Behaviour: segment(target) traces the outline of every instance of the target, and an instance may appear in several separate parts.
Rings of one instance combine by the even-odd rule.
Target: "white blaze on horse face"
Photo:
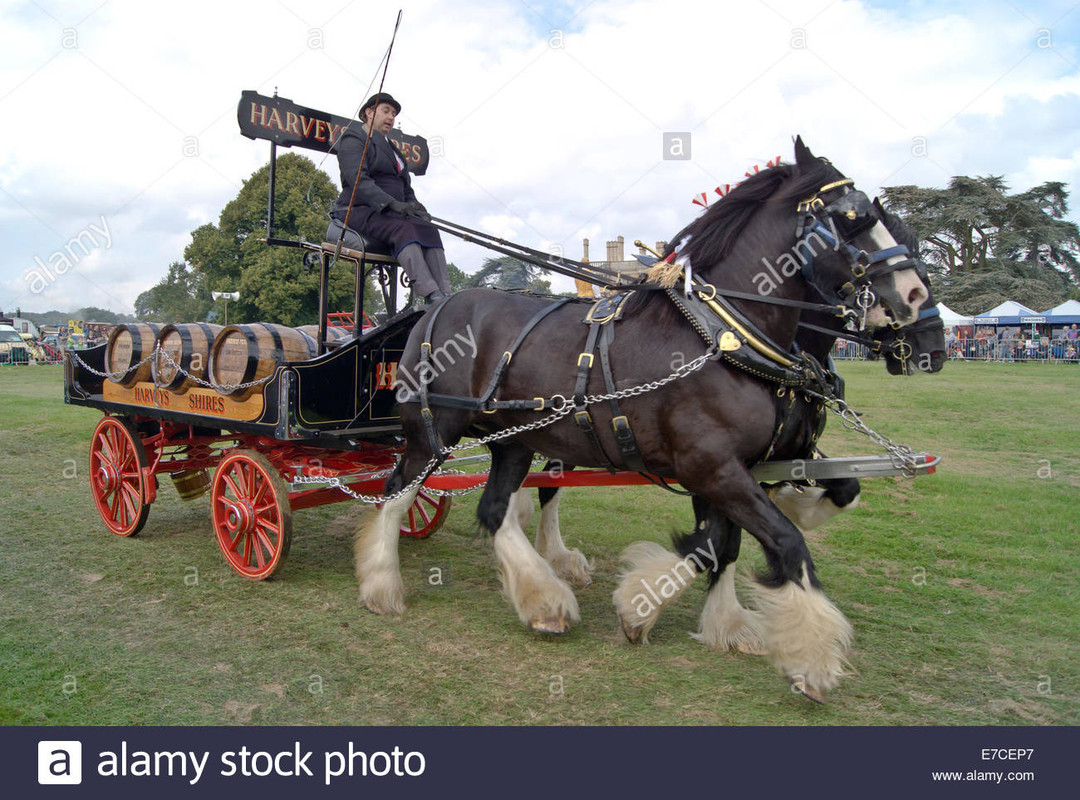
[[[867,323],[870,328],[880,328],[894,322],[904,325],[909,324],[918,318],[919,309],[928,296],[928,289],[914,268],[894,271],[889,277],[897,297],[890,305],[893,315],[890,319],[880,301],[876,303],[867,314]],[[870,237],[878,251],[895,247],[898,243],[882,222],[878,221],[869,231]],[[884,263],[888,266],[904,261],[908,256],[898,255],[889,258]],[[899,301],[899,308],[895,301]]]

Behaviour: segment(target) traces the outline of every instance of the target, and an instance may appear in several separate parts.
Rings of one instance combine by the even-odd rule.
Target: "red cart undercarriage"
[[[379,495],[401,449],[397,446],[363,442],[357,451],[333,451],[251,434],[199,435],[193,426],[148,418],[106,415],[97,425],[92,435],[89,460],[91,489],[99,514],[109,530],[120,536],[133,536],[141,530],[159,491],[158,475],[169,474],[184,500],[210,492],[212,524],[216,539],[232,570],[254,581],[269,578],[282,568],[290,548],[293,511],[358,498],[372,503]],[[465,472],[455,468],[435,473],[423,485],[401,529],[402,536],[427,537],[441,526],[451,506],[451,493],[479,489],[487,479],[486,472]],[[767,462],[754,471],[761,480],[847,476],[862,477],[903,474],[906,470],[885,456],[796,462]],[[524,487],[555,487],[641,485],[653,482],[637,472],[596,470],[537,470],[527,476]],[[932,473],[939,459],[920,453],[917,470],[922,474]],[[477,462],[467,456],[447,462],[454,467]]]

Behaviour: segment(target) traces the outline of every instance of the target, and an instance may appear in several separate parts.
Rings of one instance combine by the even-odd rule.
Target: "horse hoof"
[[[620,616],[620,622],[622,631],[629,642],[634,645],[647,643],[647,629],[643,626],[628,625]]]
[[[827,705],[827,694],[822,690],[807,686],[800,681],[796,681],[792,685],[793,690],[814,702],[821,705]]]
[[[570,629],[570,624],[566,619],[552,618],[543,618],[530,621],[529,628],[535,632],[547,634],[560,635],[567,633]]]
[[[366,608],[371,612],[379,615],[388,616],[399,616],[404,613],[404,608],[395,605],[391,606],[380,604],[370,600],[365,603]]]
[[[762,645],[755,643],[738,642],[735,647],[738,652],[745,655],[758,657],[768,655],[767,649]]]

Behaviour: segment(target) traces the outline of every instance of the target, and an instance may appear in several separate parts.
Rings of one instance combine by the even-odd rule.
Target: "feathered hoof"
[[[766,491],[772,501],[791,522],[804,531],[814,530],[819,528],[832,518],[844,511],[853,509],[858,506],[858,495],[846,506],[840,507],[827,497],[824,489],[819,487],[801,487],[785,482],[769,487]]]
[[[699,632],[689,634],[692,638],[717,651],[734,650],[745,655],[758,656],[768,655],[768,649],[765,644],[762,621],[758,612],[742,607],[732,593],[725,605],[720,597],[722,590],[718,588],[710,593],[702,614]]]
[[[361,585],[361,599],[367,609],[372,612],[381,615],[400,616],[405,612],[406,608],[403,589],[399,583],[391,581],[370,578]]]
[[[735,649],[740,653],[745,655],[757,657],[763,657],[768,655],[768,651],[764,645],[756,643],[740,642],[735,645]]]
[[[620,622],[622,630],[626,638],[632,644],[648,644],[648,634],[652,626],[651,621],[642,621],[639,616],[635,622],[629,622],[621,615],[619,615]]]
[[[565,551],[547,560],[557,576],[571,585],[580,588],[591,586],[593,568],[582,553],[576,549]]]
[[[403,601],[395,602],[384,602],[372,600],[365,600],[364,605],[370,612],[381,615],[388,616],[400,616],[404,614],[406,607]]]
[[[808,686],[798,679],[792,680],[791,685],[793,692],[799,694],[820,705],[827,705],[827,695],[825,690]]]
[[[568,633],[571,627],[570,621],[566,618],[552,617],[543,617],[530,620],[527,626],[535,632],[544,634],[561,635]]]
[[[751,585],[763,623],[764,641],[770,659],[792,685],[794,690],[817,702],[823,702],[827,692],[835,688],[842,678],[852,674],[846,656],[854,636],[851,624],[819,589],[811,587],[804,569],[801,585],[791,581],[778,588],[768,588],[756,583]]]
[[[626,566],[620,575],[620,581],[613,594],[613,600],[624,634],[631,643],[648,643],[648,635],[663,609],[671,605],[692,582],[696,575],[695,569],[683,558],[654,542],[637,542],[627,547],[620,556]]]

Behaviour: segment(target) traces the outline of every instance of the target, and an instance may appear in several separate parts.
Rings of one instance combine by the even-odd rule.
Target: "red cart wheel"
[[[145,469],[148,465],[146,453],[138,434],[130,422],[116,417],[106,416],[98,424],[93,433],[90,447],[89,466],[91,491],[100,516],[107,528],[117,536],[134,536],[141,530],[148,516],[150,504],[146,502]]]
[[[224,457],[216,469],[211,489],[212,520],[218,544],[231,568],[241,575],[253,580],[261,580],[271,577],[283,566],[289,551],[291,540],[291,514],[287,488],[282,478],[266,457],[256,451],[237,450]]]
[[[441,527],[450,509],[451,503],[451,497],[447,495],[434,495],[422,486],[414,502],[410,507],[406,520],[401,524],[400,535],[425,539]]]

